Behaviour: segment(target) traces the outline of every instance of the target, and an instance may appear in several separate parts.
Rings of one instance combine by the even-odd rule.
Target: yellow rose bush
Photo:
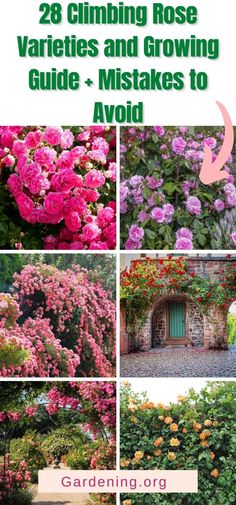
[[[195,494],[126,494],[121,496],[121,504],[128,505],[204,505],[235,505],[235,495],[236,479],[235,472],[236,442],[235,424],[236,402],[236,382],[225,382],[210,382],[198,395],[191,389],[186,397],[180,396],[176,402],[167,406],[150,402],[145,394],[141,395],[133,393],[130,385],[126,383],[121,389],[121,432],[120,437],[121,467],[130,470],[152,470],[156,469],[177,470],[198,469],[199,492]],[[131,396],[136,407],[135,416],[137,422],[132,423]]]

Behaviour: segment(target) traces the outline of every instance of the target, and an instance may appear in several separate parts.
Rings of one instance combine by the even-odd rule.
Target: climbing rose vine
[[[4,180],[13,198],[12,204],[8,206],[11,214],[14,201],[20,214],[13,215],[13,222],[8,224],[2,215],[4,233],[10,237],[10,245],[2,242],[2,246],[22,248],[66,249],[79,250],[83,249],[98,250],[114,249],[116,244],[115,199],[116,161],[115,151],[116,141],[115,130],[108,127],[73,127],[69,128],[59,127],[0,127],[0,166]],[[8,198],[4,192],[3,199]]]
[[[90,458],[90,469],[104,469],[108,468],[113,469],[115,466],[115,454],[116,448],[115,444],[116,416],[116,387],[114,383],[106,382],[72,382],[67,384],[59,383],[55,385],[44,385],[40,394],[33,399],[28,400],[29,404],[23,405],[13,410],[11,408],[0,411],[0,432],[3,438],[11,437],[15,430],[19,429],[21,423],[28,422],[33,418],[40,417],[44,411],[51,419],[61,410],[66,409],[79,413],[79,423],[85,433],[92,435],[94,441],[97,441],[97,448]],[[0,501],[2,504],[10,492],[15,490],[27,488],[27,484],[31,481],[31,473],[29,472],[26,460],[18,461],[8,453],[3,453],[3,460],[0,465]]]
[[[72,270],[61,271],[52,266],[40,264],[35,266],[29,265],[24,267],[20,274],[15,274],[14,289],[14,299],[11,295],[0,294],[0,375],[5,377],[14,376],[24,377],[31,376],[45,377],[60,376],[99,376],[108,377],[113,375],[115,359],[115,332],[116,328],[115,309],[115,304],[111,301],[109,293],[105,292],[100,283],[95,283],[89,280],[87,271],[77,266]]]
[[[187,293],[194,301],[202,306],[205,306],[211,303],[227,307],[236,300],[236,268],[234,263],[228,257],[228,267],[221,270],[221,279],[217,281],[208,277],[201,277],[191,270],[191,264],[189,266],[184,256],[176,257],[169,255],[167,257],[152,259],[146,256],[145,260],[139,260],[133,261],[130,270],[121,273],[121,299],[125,300],[128,307],[133,305],[138,306],[144,310],[159,296],[167,294],[172,292],[177,293]]]
[[[235,159],[230,155],[224,169],[229,173],[228,178],[208,186],[201,183],[199,177],[199,173],[203,158],[204,145],[211,147],[213,160],[215,160],[224,140],[223,128],[196,130],[196,134],[191,134],[188,128],[165,128],[157,126],[151,127],[122,128],[120,152],[121,164],[121,184],[120,195],[121,203],[120,207],[121,215],[121,247],[125,249],[175,249],[180,250],[203,249],[231,249],[236,247],[236,190],[234,178],[235,168]]]

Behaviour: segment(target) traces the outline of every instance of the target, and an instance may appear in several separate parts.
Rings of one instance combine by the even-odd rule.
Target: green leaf
[[[148,229],[150,228],[146,228],[145,231],[146,234],[149,239],[154,240],[156,237],[156,232],[153,232],[155,231]]]

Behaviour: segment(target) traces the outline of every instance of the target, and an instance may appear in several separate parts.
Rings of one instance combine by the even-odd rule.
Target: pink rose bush
[[[6,224],[5,215],[10,217],[5,233],[6,237],[2,245],[8,248],[52,249],[91,250],[100,250],[114,249],[116,245],[116,218],[115,195],[116,167],[116,131],[109,127],[72,127],[68,129],[61,127],[0,127],[0,166],[10,195],[3,191],[3,199],[6,200],[5,213],[2,218]]]
[[[121,163],[120,209],[121,217],[121,247],[127,250],[140,249],[174,249],[179,250],[204,249],[230,249],[236,247],[236,207],[235,158],[230,155],[224,168],[229,175],[226,179],[207,186],[200,182],[199,174],[204,154],[205,144],[211,148],[213,161],[216,159],[224,139],[223,129],[214,127],[201,129],[195,127],[195,132],[191,133],[189,128],[185,127],[178,128],[148,127],[122,127],[121,132],[120,159]]]
[[[99,376],[108,377],[114,375],[116,316],[115,305],[110,298],[110,294],[104,290],[99,282],[92,282],[87,271],[77,266],[72,270],[61,271],[54,267],[38,263],[36,266],[26,265],[21,272],[14,275],[14,298],[9,294],[0,294],[0,377],[52,377]]]

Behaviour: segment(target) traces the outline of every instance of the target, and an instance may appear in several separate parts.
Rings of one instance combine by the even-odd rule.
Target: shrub
[[[199,481],[199,490],[197,494],[168,495],[168,499],[163,495],[123,495],[122,500],[125,505],[151,505],[156,504],[201,505],[205,503],[212,505],[230,505],[235,503],[234,489],[236,482],[234,463],[236,451],[234,428],[236,384],[232,382],[210,383],[199,395],[191,390],[187,397],[179,397],[178,403],[167,406],[160,404],[156,406],[147,400],[133,394],[130,387],[125,387],[122,392],[121,401],[121,467],[127,469],[164,469],[168,470],[181,469],[198,469]]]
[[[28,467],[31,474],[31,482],[38,482],[38,470],[45,468],[46,464],[46,460],[43,453],[41,445],[41,438],[34,432],[30,433],[26,432],[22,438],[17,439],[13,439],[10,446],[12,463],[16,464],[20,461],[24,460],[27,461]]]
[[[227,322],[228,334],[228,343],[230,344],[234,344],[236,341],[236,315],[234,314],[228,314]]]
[[[116,130],[110,127],[56,127],[34,126],[30,127],[2,126],[0,130],[0,164],[3,169],[3,179],[0,191],[1,204],[0,213],[0,228],[1,232],[0,247],[7,249],[11,248],[80,250],[114,249],[116,244],[115,199],[116,159]]]
[[[153,127],[125,127],[121,129],[121,248],[126,249],[152,249],[156,250],[169,249],[185,250],[190,249],[231,249],[236,247],[236,191],[234,181],[235,161],[231,155],[227,162],[226,170],[230,173],[227,179],[206,186],[199,180],[199,173],[203,158],[204,144],[208,145],[212,150],[213,159],[218,155],[224,136],[222,128],[214,128],[196,129],[195,134],[191,134],[188,128],[166,128],[155,126]]]
[[[4,498],[4,505],[31,505],[33,497],[30,491],[23,489],[22,490],[18,489],[11,492],[10,492],[9,496]]]

